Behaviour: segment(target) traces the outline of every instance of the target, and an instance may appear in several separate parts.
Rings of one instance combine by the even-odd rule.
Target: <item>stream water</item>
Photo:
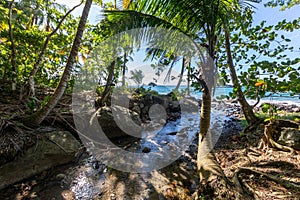
[[[141,139],[130,144],[126,149],[127,151],[144,154],[154,154],[149,161],[149,157],[139,160],[141,166],[152,168],[156,166],[162,166],[158,168],[167,166],[168,162],[174,158],[175,155],[167,152],[176,149],[176,147],[181,147],[176,150],[181,151],[175,153],[178,159],[182,153],[183,155],[195,137],[199,130],[199,114],[198,110],[193,111],[195,112],[187,113],[179,119],[175,121],[171,121],[167,123],[158,131],[153,131],[153,134],[149,133],[144,133]],[[106,199],[102,196],[106,190],[108,178],[112,172],[124,174],[120,176],[125,176],[129,173],[118,172],[105,165],[94,157],[90,157],[78,166],[70,170],[64,180],[64,187],[73,192],[77,199],[93,199],[96,195],[100,199]],[[212,127],[210,136],[211,140],[211,148],[216,143],[222,131],[224,123],[228,118],[222,109],[213,109],[212,114],[211,127]],[[180,143],[183,137],[187,138],[187,144],[183,149]],[[162,160],[155,157],[156,155],[163,155]],[[136,190],[138,186],[132,185]],[[173,162],[177,160],[175,158]]]

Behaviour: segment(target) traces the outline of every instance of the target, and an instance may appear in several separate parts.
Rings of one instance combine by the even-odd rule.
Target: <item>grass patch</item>
[[[300,114],[298,113],[294,113],[283,111],[278,111],[277,113],[273,115],[275,119],[290,120],[297,122],[300,122]],[[270,114],[261,112],[257,112],[256,114],[259,118],[268,119],[266,118],[271,118],[272,116]]]

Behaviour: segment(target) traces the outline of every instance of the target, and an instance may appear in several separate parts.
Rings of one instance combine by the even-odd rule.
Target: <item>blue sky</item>
[[[259,4],[254,4],[257,9],[254,18],[255,23],[258,23],[263,20],[267,20],[268,23],[273,24],[285,18],[289,20],[290,19],[294,19],[300,17],[300,6],[295,6],[292,8],[285,11],[279,11],[279,8],[265,8],[262,4],[268,1],[264,0],[263,1],[263,2]],[[80,2],[79,0],[56,0],[56,2],[64,4],[70,7],[70,8],[74,6]],[[90,14],[90,20],[92,21],[96,20],[100,9],[95,6],[93,6],[91,11]],[[75,15],[80,15],[83,7],[82,5],[81,8],[76,9],[74,12]]]
[[[299,18],[300,16],[300,5],[295,6],[290,9],[286,9],[285,11],[280,11],[279,8],[267,8],[262,5],[264,4],[256,4],[257,10],[256,8],[256,12],[254,15],[254,24],[258,24],[262,21],[265,20],[268,25],[273,25],[284,19],[287,19],[287,21],[293,20]],[[292,42],[293,46],[299,50],[300,44],[300,31],[299,29],[292,32],[288,32],[284,33],[286,37],[292,40]],[[268,2],[264,0],[263,3]],[[300,56],[299,54],[298,52],[298,56]]]

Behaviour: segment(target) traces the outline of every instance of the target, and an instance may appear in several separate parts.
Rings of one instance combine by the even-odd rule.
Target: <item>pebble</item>
[[[111,200],[115,200],[116,199],[116,195],[113,193],[110,195],[111,199]]]
[[[146,147],[141,151],[144,153],[148,153],[152,150],[150,148]]]
[[[71,200],[75,199],[75,195],[74,192],[73,192],[70,190],[64,190],[61,194],[64,200]]]

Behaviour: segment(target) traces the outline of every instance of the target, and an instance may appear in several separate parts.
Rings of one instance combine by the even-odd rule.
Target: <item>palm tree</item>
[[[236,7],[235,2],[224,0],[197,0],[199,1],[191,0],[182,1],[170,0],[138,0],[136,6],[140,12],[153,15],[171,23],[174,26],[191,36],[201,34],[204,38],[204,44],[211,59],[206,59],[206,63],[202,63],[202,73],[200,77],[195,77],[202,86],[203,90],[201,110],[198,156],[197,162],[200,179],[204,180],[208,180],[209,176],[214,174],[222,177],[226,180],[225,176],[217,162],[214,154],[210,151],[212,147],[209,145],[210,141],[206,136],[209,134],[211,106],[211,93],[212,89],[215,85],[214,77],[216,73],[216,69],[214,63],[216,45],[218,40],[218,36],[221,32],[222,24],[228,17],[227,13],[230,13],[232,7]],[[204,149],[209,149],[204,154]]]
[[[29,79],[30,92],[31,96],[35,97],[35,85],[34,78],[38,71],[43,60],[49,43],[52,36],[56,34],[56,33],[59,29],[69,14],[83,3],[83,1],[82,1],[77,5],[75,6],[66,13],[60,20],[57,26],[46,38],[43,46],[40,52],[36,61],[30,74]],[[49,26],[48,23],[48,19],[47,22],[47,27]]]
[[[123,30],[127,30],[133,27],[145,26],[145,21],[148,26],[161,26],[174,29],[177,29],[195,39],[196,43],[200,43],[200,45],[206,48],[210,59],[206,59],[206,62],[202,63],[201,72],[201,76],[197,77],[194,74],[194,78],[202,85],[203,90],[200,123],[199,143],[197,163],[200,177],[201,180],[208,180],[211,175],[215,175],[223,177],[226,182],[228,182],[213,153],[210,144],[209,137],[211,105],[211,95],[216,83],[214,78],[217,72],[215,62],[216,46],[218,42],[218,37],[222,32],[223,28],[227,26],[233,15],[236,11],[241,11],[239,1],[235,0],[187,0],[183,1],[173,0],[137,0],[128,7],[135,11],[127,11],[120,13],[113,13],[117,17],[123,16],[123,26],[119,26],[119,31]],[[255,120],[252,108],[248,106],[242,101],[241,106],[243,107],[245,115],[251,115],[248,122]],[[237,78],[234,74],[235,70],[233,65],[230,66],[232,78],[234,83],[238,83]],[[141,20],[139,17],[142,12]],[[240,90],[241,97],[243,96]]]
[[[24,123],[29,126],[38,126],[46,117],[52,110],[56,105],[62,96],[67,86],[67,83],[69,79],[70,75],[72,71],[73,65],[75,62],[76,58],[83,34],[87,20],[92,3],[92,0],[87,0],[84,7],[78,26],[76,35],[68,58],[67,63],[59,83],[54,93],[49,100],[45,106],[44,106],[39,110],[35,113],[34,113],[30,116],[24,119]]]
[[[200,179],[205,182],[214,176],[218,176],[222,178],[223,184],[228,185],[229,181],[224,174],[213,153],[210,138],[210,125],[211,101],[212,91],[216,84],[215,77],[217,73],[216,62],[216,47],[219,40],[218,39],[224,28],[227,27],[235,12],[241,11],[238,0],[187,0],[183,1],[173,0],[137,0],[129,6],[132,10],[117,12],[111,11],[109,12],[118,25],[117,29],[113,29],[117,32],[143,27],[157,27],[161,26],[167,28],[178,30],[188,35],[195,40],[195,44],[206,48],[207,52],[209,58],[203,60],[200,67],[201,71],[200,76],[192,75],[203,88],[200,122],[200,129],[197,162]],[[246,115],[253,113],[251,106],[244,109],[250,112],[243,112]],[[234,77],[234,73],[231,73],[233,81],[237,83],[237,77]],[[234,66],[230,71],[235,72]],[[245,107],[245,104],[240,105]]]
[[[178,91],[182,81],[185,68],[185,64],[186,60],[184,56],[183,56],[182,60],[182,64],[181,71],[179,75],[179,79],[176,86],[174,90],[177,91]]]

